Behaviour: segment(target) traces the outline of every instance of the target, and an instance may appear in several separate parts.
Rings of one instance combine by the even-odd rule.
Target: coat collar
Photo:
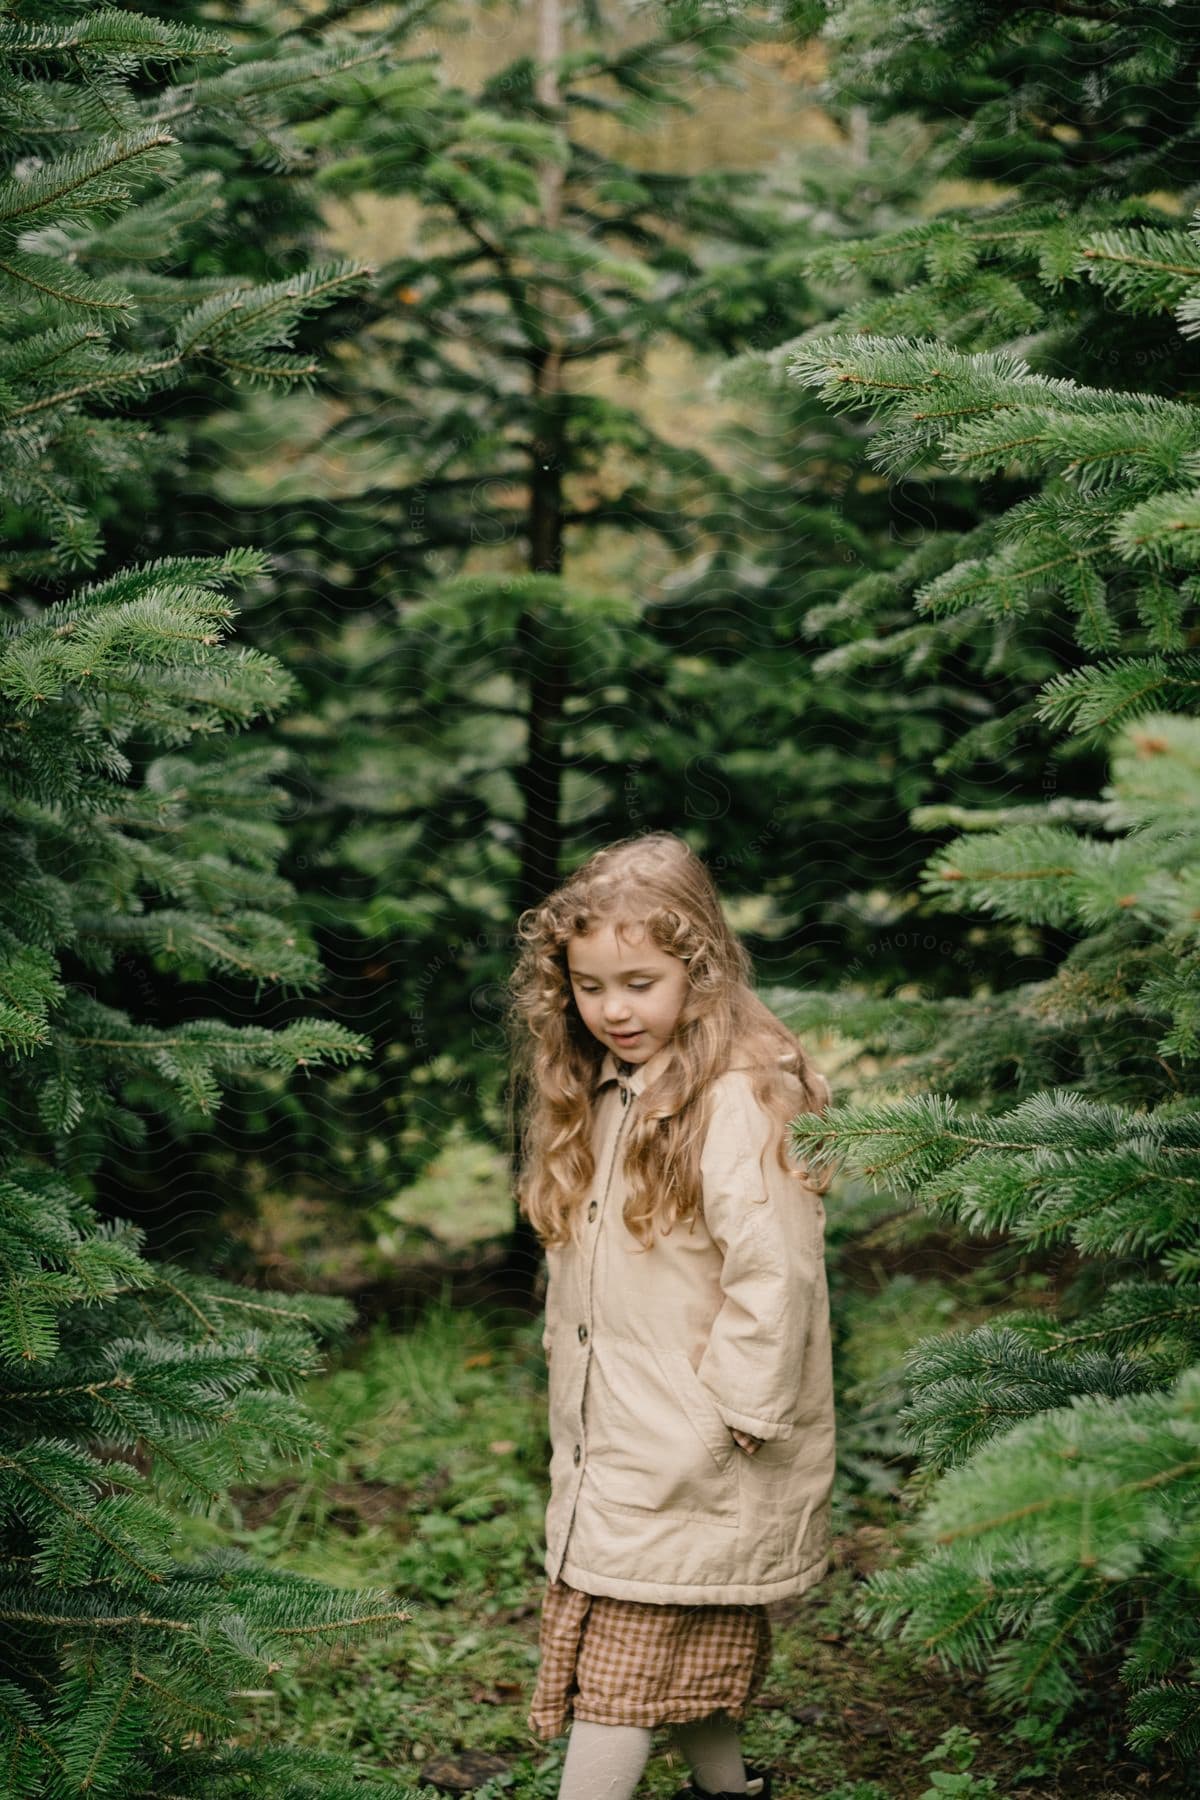
[[[600,1064],[596,1082],[597,1092],[613,1080],[622,1080],[634,1095],[639,1095],[645,1086],[657,1079],[669,1060],[670,1045],[664,1045],[644,1063],[635,1065],[628,1076],[623,1076],[619,1062],[613,1051],[607,1048]],[[795,1061],[794,1053],[785,1052],[779,1059],[785,1066]],[[750,1069],[750,1064],[744,1062],[731,1064],[730,1068]]]
[[[656,1079],[670,1059],[670,1045],[664,1045],[643,1063],[634,1065],[627,1076],[622,1074],[622,1069],[614,1052],[606,1047],[597,1078],[597,1092],[612,1080],[620,1080],[636,1095],[640,1094],[644,1087]]]

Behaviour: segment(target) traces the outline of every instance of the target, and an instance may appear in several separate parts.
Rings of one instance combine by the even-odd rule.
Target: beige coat
[[[546,1514],[546,1575],[592,1594],[663,1603],[760,1603],[800,1594],[828,1570],[829,1497],[834,1475],[835,1431],[822,1201],[813,1189],[783,1174],[769,1140],[772,1122],[754,1100],[749,1073],[733,1068],[717,1079],[701,1161],[703,1216],[676,1226],[646,1253],[622,1221],[624,1145],[642,1093],[667,1060],[662,1049],[624,1078],[611,1050],[601,1064],[594,1116],[595,1186],[577,1216],[572,1244],[549,1251],[544,1345],[549,1361],[550,1497]],[[751,1456],[737,1446],[731,1426],[766,1440]],[[798,1080],[796,1113],[806,1108]]]

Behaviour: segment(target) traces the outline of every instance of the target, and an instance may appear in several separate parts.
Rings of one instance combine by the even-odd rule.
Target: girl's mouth
[[[631,1043],[641,1036],[643,1032],[639,1031],[624,1034],[614,1032],[611,1034],[615,1041],[621,1044],[626,1044]]]

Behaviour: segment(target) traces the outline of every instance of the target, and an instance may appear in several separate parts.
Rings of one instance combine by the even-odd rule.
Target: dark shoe
[[[747,1780],[745,1795],[726,1791],[719,1794],[712,1794],[693,1780],[675,1796],[673,1800],[747,1800],[771,1800],[771,1772],[746,1763],[744,1767]]]

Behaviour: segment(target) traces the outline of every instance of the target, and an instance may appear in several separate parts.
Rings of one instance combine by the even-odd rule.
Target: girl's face
[[[582,1020],[592,1034],[625,1061],[643,1063],[671,1038],[689,988],[686,964],[655,946],[641,925],[629,925],[620,939],[613,924],[571,938],[567,948],[567,962],[573,995]]]

